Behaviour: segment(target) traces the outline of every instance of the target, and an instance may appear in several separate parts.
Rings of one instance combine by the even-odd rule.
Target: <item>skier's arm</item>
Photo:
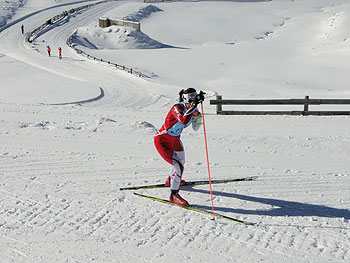
[[[192,107],[186,111],[182,116],[180,106],[179,104],[175,104],[173,108],[172,113],[176,120],[182,124],[186,125],[191,119],[194,112],[198,111],[196,107]]]
[[[198,131],[200,127],[202,124],[202,117],[201,113],[197,110],[193,115],[192,123],[192,127],[194,131]]]

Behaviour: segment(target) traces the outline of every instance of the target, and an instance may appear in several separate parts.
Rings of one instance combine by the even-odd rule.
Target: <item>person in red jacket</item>
[[[49,56],[51,56],[51,49],[49,45],[47,45],[47,51]]]
[[[194,88],[188,88],[188,89],[180,91],[179,96],[179,102],[173,105],[166,117],[165,122],[160,129],[154,136],[154,143],[157,150],[164,160],[171,165],[170,174],[165,183],[165,185],[170,186],[171,191],[169,200],[175,204],[180,205],[188,205],[188,202],[179,195],[179,191],[180,185],[184,185],[186,181],[182,180],[182,175],[184,170],[185,158],[185,154],[182,142],[181,142],[180,137],[183,129],[191,125],[194,130],[197,131],[202,123],[201,113],[197,110],[197,105],[205,100],[203,91],[198,94]]]
[[[58,49],[59,55],[59,59],[62,59],[62,50],[60,46]]]

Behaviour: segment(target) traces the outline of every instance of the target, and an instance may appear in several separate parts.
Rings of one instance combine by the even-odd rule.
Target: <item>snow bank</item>
[[[7,21],[12,18],[18,8],[23,6],[27,0],[0,0],[0,27],[6,25]]]
[[[96,25],[90,25],[88,26],[79,28],[76,36],[73,40],[72,43],[86,47],[90,49],[97,49],[101,50],[106,49],[149,49],[166,48],[171,46],[161,43],[151,38],[147,35],[140,31],[129,28],[118,26],[111,26],[107,28],[101,28]]]
[[[149,76],[154,76],[157,82],[182,86],[192,85],[206,90],[221,89],[227,97],[302,98],[306,95],[314,97],[334,97],[334,91],[337,90],[338,97],[348,96],[347,74],[344,68],[348,68],[347,60],[341,58],[349,55],[350,30],[348,26],[350,5],[345,2],[338,5],[329,5],[324,1],[312,2],[274,1],[251,3],[232,1],[223,1],[219,2],[187,2],[159,3],[155,6],[163,11],[153,12],[142,12],[137,10],[135,3],[127,3],[121,8],[108,10],[108,16],[121,16],[122,9],[129,12],[128,18],[142,17],[142,31],[148,39],[134,38],[128,32],[117,41],[113,40],[111,45],[109,38],[113,38],[114,34],[105,34],[98,46],[104,46],[103,40],[109,45],[107,49],[96,49],[92,51],[94,56],[135,68]],[[175,49],[159,49],[158,43],[166,43],[166,47],[182,47]],[[95,44],[95,36],[83,35]],[[158,41],[157,45],[153,45],[151,41]],[[141,51],[144,47],[152,50]],[[152,62],[156,59],[157,63]]]
[[[123,19],[125,20],[137,22],[141,21],[142,19],[149,18],[153,13],[162,12],[163,10],[153,5],[148,5],[148,6],[141,8],[137,11],[131,14],[124,17]]]
[[[128,27],[118,26],[112,26],[105,28],[100,28],[94,23],[87,26],[79,28],[75,37],[72,42],[77,45],[91,49],[101,49],[99,50],[108,49],[151,49],[168,48],[173,46],[171,46],[160,42],[151,38],[146,34],[142,32]],[[153,5],[148,5],[129,15],[123,17],[122,19],[128,21],[139,22],[143,19],[150,17],[154,13],[160,12],[163,10]]]

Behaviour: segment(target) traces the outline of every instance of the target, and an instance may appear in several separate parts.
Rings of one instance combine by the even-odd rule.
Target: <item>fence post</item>
[[[220,111],[221,113],[222,111],[222,104],[217,104],[216,108],[217,112],[218,115]],[[222,100],[222,96],[221,95],[217,95],[216,98],[217,102],[218,101]]]
[[[304,109],[303,115],[305,115],[306,111],[307,113],[309,109],[309,96],[305,96],[305,100]]]

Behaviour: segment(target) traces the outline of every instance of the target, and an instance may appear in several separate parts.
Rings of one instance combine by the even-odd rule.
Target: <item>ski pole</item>
[[[202,119],[203,125],[204,138],[205,144],[206,156],[208,172],[209,180],[210,192],[211,198],[212,210],[213,216],[213,220],[215,220],[214,206],[213,201],[212,189],[211,180],[210,171],[209,160],[208,151],[207,142],[206,133],[205,124],[204,113],[203,102],[201,102]]]

